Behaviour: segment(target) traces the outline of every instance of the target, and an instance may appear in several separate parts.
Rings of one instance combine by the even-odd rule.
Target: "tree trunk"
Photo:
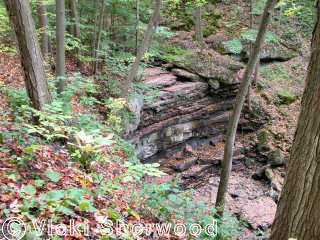
[[[78,13],[77,7],[76,0],[71,0],[71,10],[72,16],[74,20],[74,30],[75,36],[78,40],[80,45],[81,41],[80,22],[80,19]],[[80,47],[76,49],[77,58],[77,62],[78,66],[82,69],[82,63],[80,59],[79,60],[79,55],[81,55],[81,51]]]
[[[138,49],[139,33],[139,29],[140,13],[140,0],[136,0],[136,57],[138,53]]]
[[[97,26],[98,12],[97,3],[98,2],[94,1],[94,9],[96,9],[95,12],[94,16],[95,16],[94,24],[93,33],[92,49],[91,56],[94,57],[95,55],[95,47],[97,36],[96,31],[97,33]]]
[[[41,49],[43,57],[46,58],[48,54],[49,50],[49,38],[47,32],[48,21],[46,9],[45,1],[41,1],[38,6],[38,12],[40,27],[42,32],[41,35]]]
[[[66,31],[65,22],[66,22],[65,17],[65,0],[56,0],[56,76],[59,81],[58,84],[58,93],[61,93],[64,89],[66,82],[66,71],[65,52],[65,29]]]
[[[160,11],[162,4],[162,0],[156,0],[156,3],[153,15],[149,23],[143,40],[137,54],[135,61],[130,70],[127,80],[123,85],[121,96],[123,98],[127,98],[130,86],[133,81],[136,74],[137,73],[140,62],[145,53],[145,51],[154,31],[152,30],[156,29],[160,16]]]
[[[74,29],[75,37],[79,39],[80,39],[81,35],[80,30],[80,19],[78,13],[77,7],[76,0],[71,0],[71,11],[72,17],[74,20]]]
[[[32,107],[38,110],[43,110],[44,106],[51,103],[51,98],[43,64],[43,59],[37,37],[34,22],[31,13],[29,2],[24,0],[6,0],[4,1],[10,21],[15,33],[18,45],[22,67],[24,74],[24,79],[28,95],[31,101]]]
[[[248,109],[251,113],[252,108],[251,105],[251,86],[254,84],[250,84],[248,88],[247,99],[247,103]],[[249,22],[250,20],[249,27],[251,29],[253,29],[253,3],[252,1],[254,0],[250,0],[250,7]],[[253,44],[251,40],[250,43],[250,55],[253,51]],[[255,82],[254,78],[252,82]],[[259,61],[258,59],[257,63]],[[254,75],[255,77],[255,74]]]
[[[260,60],[258,60],[256,66],[255,65],[255,70],[253,78],[253,84],[251,84],[255,87],[257,86],[257,82],[259,77],[260,65]]]
[[[252,53],[242,80],[240,88],[236,98],[235,106],[234,107],[231,118],[228,125],[227,136],[224,152],[224,159],[222,163],[222,168],[220,180],[216,202],[216,206],[220,208],[219,209],[216,216],[222,216],[224,211],[225,197],[227,192],[227,188],[230,174],[232,167],[232,163],[233,149],[235,138],[237,128],[240,117],[241,112],[251,80],[251,76],[254,70],[254,68],[257,62],[259,53],[264,42],[267,29],[271,17],[271,13],[277,0],[268,0],[266,4],[261,23],[259,28],[259,32],[256,40],[254,49]]]
[[[287,170],[287,175],[278,206],[275,220],[273,224],[271,236],[270,240],[279,240],[293,238],[300,240],[319,240],[320,234],[320,139],[320,66],[320,53],[319,49],[320,43],[320,2],[318,1],[317,9],[318,17],[317,23],[314,30],[311,47],[311,57],[309,65],[305,88],[302,100],[302,106],[294,141]]]
[[[202,22],[202,6],[197,6],[196,9],[196,15],[195,30],[196,40],[201,44],[199,45],[203,46],[203,39]]]
[[[100,18],[99,25],[98,35],[96,41],[94,53],[94,57],[95,59],[93,69],[93,74],[97,74],[98,64],[98,59],[97,59],[99,56],[98,51],[100,50],[100,46],[101,38],[103,27],[104,14],[105,10],[105,0],[102,0],[102,5]]]

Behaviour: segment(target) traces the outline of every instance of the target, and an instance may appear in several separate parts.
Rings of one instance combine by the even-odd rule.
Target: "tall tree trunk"
[[[81,35],[80,30],[80,19],[78,13],[77,5],[76,0],[71,0],[71,11],[72,17],[74,20],[74,29],[75,37],[79,39],[80,39]]]
[[[75,37],[79,40],[80,46],[81,44],[81,40],[80,23],[80,19],[78,14],[77,3],[76,5],[76,0],[71,0],[71,10],[72,16],[74,20],[74,29]],[[79,55],[81,55],[81,51],[80,47],[76,49],[77,57],[77,62],[78,66],[82,69],[82,63],[80,59],[79,60]]]
[[[24,74],[24,79],[28,95],[31,101],[32,107],[38,110],[43,110],[44,106],[51,103],[51,98],[43,64],[43,59],[37,37],[34,22],[31,13],[29,2],[24,0],[4,0],[10,21],[15,33],[18,45],[20,56],[20,58]]]
[[[140,14],[140,0],[136,0],[136,56],[138,53],[138,48],[139,34],[139,30]]]
[[[95,17],[94,23],[93,34],[92,49],[91,56],[94,57],[95,55],[95,48],[97,36],[96,31],[97,33],[97,26],[98,12],[97,3],[98,2],[94,1]]]
[[[217,213],[217,216],[222,216],[224,211],[225,197],[226,196],[229,178],[232,167],[232,163],[233,149],[237,128],[243,106],[251,79],[251,76],[254,70],[254,68],[257,62],[260,51],[265,39],[265,37],[270,20],[272,11],[274,7],[277,0],[268,0],[266,4],[261,23],[259,28],[259,32],[256,40],[254,49],[252,53],[242,80],[241,84],[240,89],[237,95],[235,104],[230,121],[229,121],[227,133],[227,137],[224,150],[224,158],[222,164],[222,168],[220,180],[216,202],[216,206],[220,208]]]
[[[196,15],[195,28],[195,32],[196,40],[201,44],[199,45],[203,46],[203,39],[202,22],[202,6],[197,6],[196,9]]]
[[[61,93],[64,89],[66,82],[66,71],[65,52],[65,32],[66,28],[65,23],[66,23],[65,16],[65,0],[56,0],[56,76],[59,81],[58,84],[58,93]]]
[[[98,64],[98,59],[97,59],[99,56],[98,51],[99,53],[100,47],[101,38],[103,27],[104,18],[105,8],[105,0],[102,0],[102,5],[100,18],[99,25],[98,35],[96,41],[94,53],[94,57],[95,59],[93,69],[93,74],[97,74]]]
[[[257,82],[259,77],[260,65],[260,60],[258,60],[256,66],[255,65],[255,70],[253,78],[253,84],[251,84],[255,87],[257,86]]]
[[[278,206],[275,220],[273,224],[271,236],[270,240],[279,240],[293,238],[300,240],[319,240],[320,236],[320,141],[320,68],[320,53],[319,49],[320,43],[320,2],[318,1],[317,9],[318,17],[317,23],[314,30],[311,47],[311,57],[309,65],[305,88],[302,100],[302,106],[297,128],[290,156],[285,183],[283,188]]]
[[[49,50],[49,38],[47,32],[48,21],[45,2],[44,0],[41,0],[38,6],[38,12],[40,27],[42,31],[41,36],[41,50],[44,58],[46,58],[48,54]]]
[[[135,61],[130,70],[127,80],[123,85],[121,96],[123,98],[127,98],[130,86],[133,81],[136,74],[137,73],[140,62],[145,53],[146,49],[151,38],[153,33],[153,30],[157,27],[160,17],[160,13],[162,4],[162,0],[156,0],[156,2],[153,15],[149,22],[145,35],[137,54]]]
[[[251,31],[253,28],[253,3],[252,1],[254,0],[250,0],[250,7],[249,22],[250,20],[249,27]],[[248,110],[250,111],[252,110],[251,103],[251,88],[252,84],[250,84],[248,88],[247,98],[247,102]],[[250,43],[250,55],[253,51],[253,44],[251,40]]]

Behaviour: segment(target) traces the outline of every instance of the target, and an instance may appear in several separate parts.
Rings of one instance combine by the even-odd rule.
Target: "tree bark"
[[[102,5],[100,18],[99,25],[98,35],[96,41],[94,53],[94,57],[95,59],[93,69],[93,74],[97,74],[98,65],[98,61],[97,59],[99,56],[98,52],[100,49],[100,45],[102,32],[103,28],[103,24],[105,9],[105,0],[102,0]]]
[[[46,58],[48,54],[49,50],[49,38],[47,32],[48,21],[46,9],[45,1],[42,0],[38,6],[38,11],[40,27],[42,31],[41,36],[41,49],[43,57]]]
[[[130,70],[127,80],[123,85],[121,96],[123,98],[127,98],[130,86],[133,81],[136,74],[137,73],[140,62],[145,53],[146,49],[151,38],[153,33],[153,30],[156,29],[158,22],[160,18],[160,11],[162,4],[162,0],[156,0],[156,2],[154,12],[152,17],[149,22],[145,35],[137,54],[135,61]]]
[[[77,7],[76,0],[71,0],[71,11],[72,17],[74,20],[74,29],[75,37],[79,39],[80,39],[81,35],[80,30],[80,19],[78,13]]]
[[[276,240],[294,238],[301,240],[319,240],[320,234],[320,139],[320,66],[320,3],[318,0],[317,10],[318,16],[318,20],[313,33],[311,48],[311,55],[306,82],[306,86],[303,94],[301,111],[289,161],[286,179],[278,206],[275,220],[273,224],[271,236],[270,240]]]
[[[136,52],[136,56],[138,53],[138,48],[139,34],[139,30],[140,14],[140,0],[136,0],[136,27],[135,25],[136,29],[136,50],[135,48]]]
[[[74,30],[75,36],[78,40],[80,45],[81,41],[81,37],[80,24],[80,19],[78,14],[77,3],[76,5],[76,0],[71,0],[71,13],[74,20]],[[79,46],[76,50],[77,58],[77,64],[82,70],[82,63],[80,59],[79,60],[79,55],[81,55],[81,49]]]
[[[259,28],[259,32],[256,40],[254,49],[252,53],[242,80],[240,88],[236,98],[236,102],[233,110],[231,118],[228,125],[227,136],[224,151],[224,159],[222,163],[222,168],[220,180],[216,202],[216,206],[219,207],[217,212],[217,216],[223,216],[225,200],[229,178],[232,167],[232,163],[233,149],[235,138],[237,128],[240,117],[241,111],[243,107],[250,83],[252,74],[255,66],[257,62],[260,51],[265,39],[265,37],[270,20],[272,11],[274,7],[277,0],[268,0],[266,4],[261,23]]]
[[[248,109],[251,113],[252,108],[251,105],[251,91],[252,83],[251,83],[248,88],[247,99],[247,103]],[[251,29],[253,29],[253,5],[252,1],[254,0],[250,0],[250,7],[249,22],[250,20],[249,27]],[[253,51],[253,44],[251,40],[250,43],[250,55]],[[254,78],[252,82],[255,82]],[[258,59],[257,63],[259,61]],[[255,77],[255,74],[254,75]]]
[[[202,22],[202,6],[197,6],[196,9],[196,14],[195,31],[196,39],[200,44],[202,47],[203,43],[203,39]]]
[[[65,16],[65,0],[56,0],[56,76],[58,80],[58,93],[61,93],[64,89],[66,82],[66,71],[65,52],[65,32],[66,28],[65,23],[66,23]]]
[[[34,22],[31,13],[29,2],[24,0],[4,0],[10,21],[15,33],[20,55],[20,58],[24,74],[24,79],[28,95],[31,101],[32,107],[38,110],[43,110],[45,105],[51,103],[51,98],[43,64],[43,59],[37,37]]]
[[[98,2],[94,1],[94,9],[96,9],[94,15],[95,17],[94,22],[93,35],[92,48],[91,56],[94,57],[95,57],[95,48],[97,36],[96,31],[97,33],[97,26],[98,12],[97,3]]]

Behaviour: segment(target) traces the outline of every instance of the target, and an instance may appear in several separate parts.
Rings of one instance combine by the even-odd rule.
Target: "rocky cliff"
[[[209,84],[210,80],[205,79],[198,75],[182,69],[172,68],[170,71],[157,68],[146,69],[144,82],[151,85],[163,87],[160,91],[161,97],[152,104],[144,104],[139,100],[135,101],[135,109],[139,120],[135,126],[133,126],[134,131],[130,133],[129,138],[136,146],[138,154],[143,160],[149,160],[171,152],[182,147],[187,143],[193,143],[202,144],[211,142],[213,144],[223,137],[235,97],[239,84],[236,77],[236,70],[234,74],[235,81],[228,83],[219,82],[217,86],[213,87]],[[217,81],[212,78],[211,81]]]

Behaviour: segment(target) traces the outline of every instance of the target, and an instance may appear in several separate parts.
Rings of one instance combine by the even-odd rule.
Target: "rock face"
[[[280,43],[269,42],[265,42],[265,43],[259,55],[261,62],[280,61],[286,61],[298,56],[297,52],[291,49]],[[211,45],[212,49],[222,54],[235,55],[223,44],[230,40],[224,35],[220,34],[216,34],[208,38],[206,42]],[[237,57],[242,61],[247,61],[249,57],[250,51],[250,46],[248,41],[241,40],[242,46],[243,44],[243,49],[241,53]]]
[[[225,132],[230,112],[239,84],[237,80],[228,84],[219,81],[218,88],[213,88],[207,83],[208,79],[202,78],[197,74],[188,72],[185,70],[174,69],[173,73],[156,68],[151,69],[147,69],[145,73],[144,82],[153,86],[159,86],[163,88],[160,90],[161,97],[152,104],[145,104],[141,107],[141,103],[135,102],[135,110],[142,110],[137,115],[140,121],[135,123],[128,137],[136,146],[137,151],[140,158],[146,160],[168,153],[192,141],[205,143],[217,141]]]
[[[244,67],[242,63],[234,60],[228,56],[224,56],[217,52],[211,49],[207,48],[201,50],[201,48],[197,42],[193,40],[189,33],[185,32],[178,32],[180,38],[174,38],[169,41],[170,46],[174,46],[175,48],[179,50],[176,56],[177,60],[173,61],[173,64],[178,67],[186,70],[199,76],[204,79],[210,79],[218,81],[223,83],[230,84],[234,83],[237,78],[238,71]]]

